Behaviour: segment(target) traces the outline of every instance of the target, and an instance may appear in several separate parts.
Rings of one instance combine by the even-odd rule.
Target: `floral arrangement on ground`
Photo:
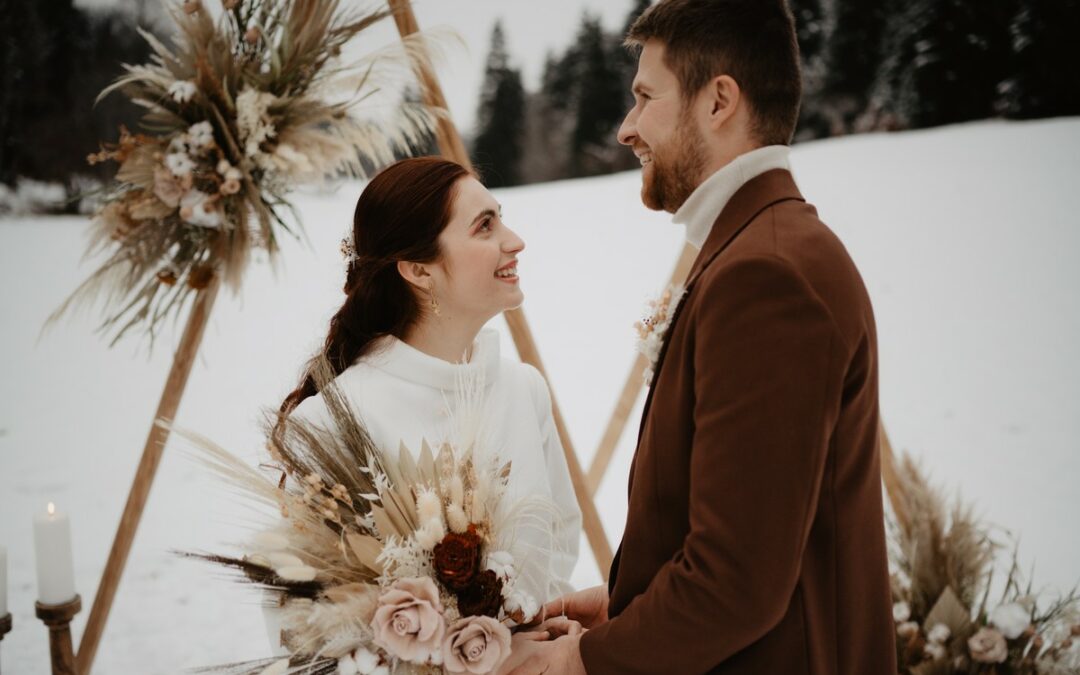
[[[1049,600],[1034,591],[1032,581],[1023,584],[1014,548],[999,600],[992,608],[989,601],[995,569],[1005,568],[997,558],[1004,546],[994,540],[992,531],[977,520],[972,507],[957,500],[950,510],[940,488],[934,487],[912,459],[905,457],[896,468],[902,489],[889,524],[898,664],[900,675],[1077,675],[1080,671],[1080,599],[1076,590]]]

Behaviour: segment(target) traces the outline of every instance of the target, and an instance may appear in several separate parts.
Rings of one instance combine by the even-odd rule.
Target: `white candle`
[[[8,613],[7,602],[7,553],[4,547],[0,545],[0,617],[4,616]]]
[[[69,518],[56,510],[54,504],[50,502],[46,513],[36,514],[34,518],[34,533],[38,589],[38,598],[41,603],[53,605],[69,602],[75,598],[74,577]]]

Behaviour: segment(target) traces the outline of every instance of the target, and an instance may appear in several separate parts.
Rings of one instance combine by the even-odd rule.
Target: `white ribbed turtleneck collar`
[[[759,148],[739,156],[710,176],[697,187],[673,216],[673,223],[686,225],[686,241],[700,250],[707,239],[713,225],[732,196],[746,183],[761,174],[774,169],[790,169],[789,157],[790,147],[782,145],[771,145]]]
[[[467,363],[454,364],[423,352],[394,337],[387,337],[366,359],[369,365],[396,377],[443,390],[454,390],[464,381],[472,380],[472,376],[482,374],[488,387],[496,380],[500,358],[499,333],[492,329],[482,329],[474,340],[471,360]]]

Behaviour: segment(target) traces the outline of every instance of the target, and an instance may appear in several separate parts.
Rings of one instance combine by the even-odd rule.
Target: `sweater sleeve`
[[[695,402],[693,413],[694,431],[689,460],[689,532],[679,550],[659,570],[645,591],[610,621],[583,635],[581,655],[589,674],[704,673],[760,639],[783,619],[795,590],[824,472],[830,436],[837,419],[844,363],[842,341],[828,310],[804,280],[783,260],[763,257],[733,264],[702,283],[685,319],[690,321]]]
[[[567,462],[554,420],[551,395],[546,381],[537,369],[529,366],[532,375],[538,418],[540,426],[547,477],[553,501],[558,512],[554,530],[554,549],[550,562],[550,577],[555,586],[552,598],[572,590],[569,580],[576,564],[579,552],[582,517],[573,486]]]

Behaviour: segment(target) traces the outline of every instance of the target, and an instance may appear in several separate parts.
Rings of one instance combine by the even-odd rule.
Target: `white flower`
[[[219,175],[225,176],[226,174],[232,167],[228,160],[223,158],[217,163],[216,170]]]
[[[943,644],[951,635],[951,630],[944,624],[938,623],[930,629],[927,635],[928,640],[932,643]]]
[[[937,660],[945,658],[947,652],[944,646],[938,643],[930,642],[924,646],[924,655],[933,660]]]
[[[306,582],[314,580],[316,575],[316,570],[306,565],[292,566],[282,567],[275,570],[276,574],[283,579],[298,582]]]
[[[417,508],[419,520],[425,523],[430,520],[437,519],[442,520],[442,509],[439,497],[432,489],[422,489],[417,496]]]
[[[988,619],[1008,639],[1014,639],[1020,636],[1030,625],[1030,612],[1017,602],[997,606]]]
[[[896,623],[903,623],[909,620],[911,615],[911,610],[909,604],[906,602],[896,602],[893,607],[893,618]]]
[[[510,593],[509,597],[505,598],[504,607],[510,615],[520,610],[523,617],[522,623],[526,623],[536,616],[540,609],[539,602],[525,591],[515,590]]]
[[[664,341],[664,336],[669,328],[675,311],[686,291],[680,283],[668,287],[660,297],[647,303],[650,315],[635,325],[639,336],[638,351],[644,355],[648,362],[643,374],[646,384],[651,384],[655,369]]]
[[[186,222],[204,227],[213,228],[219,227],[223,224],[222,214],[215,201],[210,199],[209,195],[198,190],[190,190],[183,198],[180,203],[180,215]]]
[[[516,575],[516,571],[514,567],[514,558],[509,552],[503,551],[495,551],[488,553],[485,564],[486,569],[492,571],[503,580],[512,578]]]
[[[191,173],[196,167],[195,162],[186,154],[178,152],[167,154],[164,161],[166,166],[176,177],[183,177]]]
[[[213,129],[209,122],[205,121],[192,125],[189,129],[187,133],[192,145],[197,148],[207,148],[213,146],[214,142]]]
[[[234,167],[231,167],[224,172],[224,176],[227,181],[240,181],[243,177],[242,172],[238,169]]]
[[[416,541],[424,550],[431,550],[446,537],[445,527],[440,516],[428,519],[424,523],[416,532]]]
[[[167,92],[177,103],[187,103],[193,97],[197,90],[196,85],[190,81],[176,81],[169,86]]]
[[[358,672],[357,665],[351,654],[347,654],[344,656],[339,658],[337,662],[337,675],[357,675]]]
[[[268,158],[261,148],[261,144],[268,139],[275,136],[276,132],[269,114],[269,107],[278,99],[272,94],[247,87],[237,96],[236,102],[237,112],[237,123],[240,139],[244,146],[245,155],[256,160],[261,164],[265,164]]]
[[[916,622],[908,621],[899,624],[897,627],[897,633],[900,637],[909,638],[919,633],[919,626]]]
[[[372,675],[378,667],[380,662],[380,657],[376,654],[363,647],[358,647],[352,655],[354,660],[357,671],[361,675]]]
[[[464,512],[463,508],[457,504],[451,504],[447,509],[447,521],[452,531],[458,533],[464,532],[468,529],[469,523],[468,519]]]
[[[450,504],[458,506],[463,506],[464,502],[464,484],[460,475],[455,474],[451,477],[449,486],[450,500]]]
[[[252,543],[257,549],[265,552],[286,550],[289,546],[289,539],[278,531],[268,530],[256,534],[253,538]]]

